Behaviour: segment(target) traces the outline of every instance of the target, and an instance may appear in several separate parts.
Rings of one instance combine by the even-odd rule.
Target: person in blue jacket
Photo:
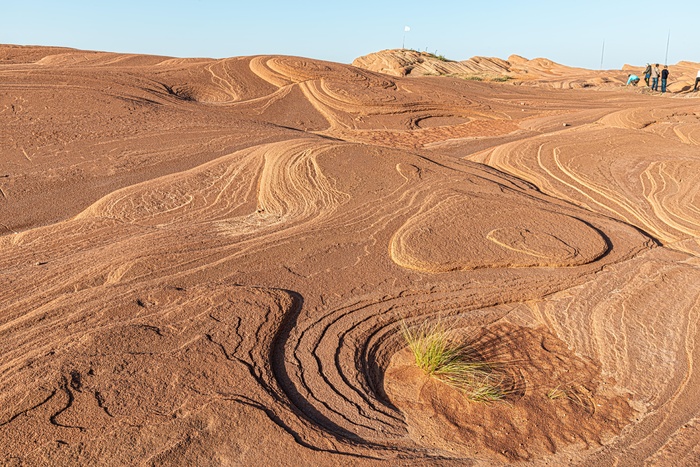
[[[631,84],[631,85],[635,86],[639,83],[640,79],[639,77],[633,74],[629,74],[628,76],[628,80],[626,84],[627,86]]]

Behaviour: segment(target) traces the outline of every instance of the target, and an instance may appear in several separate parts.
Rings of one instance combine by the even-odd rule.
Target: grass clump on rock
[[[461,343],[440,322],[432,324],[425,323],[415,328],[409,328],[404,322],[402,326],[404,337],[415,359],[416,364],[427,374],[464,393],[468,399],[477,402],[493,402],[503,400],[507,393],[502,387],[503,377],[494,372],[494,365],[487,362],[480,361],[477,354],[467,344]]]
[[[583,385],[573,383],[562,387],[561,384],[549,390],[546,394],[547,398],[554,401],[554,400],[565,399],[570,401],[588,411],[594,414],[596,410],[596,405],[592,395]]]

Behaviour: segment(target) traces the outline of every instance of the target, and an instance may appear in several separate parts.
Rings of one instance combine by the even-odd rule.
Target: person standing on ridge
[[[644,79],[647,87],[649,87],[649,81],[651,74],[651,66],[648,62],[646,68],[644,71]]]
[[[700,69],[697,74],[697,76],[695,82],[693,91],[697,91],[697,87],[699,82],[700,82]]]
[[[667,82],[669,74],[668,66],[664,64],[664,67],[661,73],[661,92],[665,94],[666,90]]]
[[[659,65],[655,64],[651,71],[651,78],[652,82],[651,89],[653,91],[658,91],[658,82],[660,73],[659,70]]]

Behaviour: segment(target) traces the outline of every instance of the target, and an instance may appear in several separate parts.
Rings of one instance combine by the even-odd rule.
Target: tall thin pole
[[[664,65],[667,65],[668,63],[668,54],[670,39],[670,28],[669,30],[667,40],[666,53],[665,58]]]
[[[602,70],[603,65],[603,61],[605,46],[605,40],[603,40],[602,46],[601,57],[600,68],[598,69]]]

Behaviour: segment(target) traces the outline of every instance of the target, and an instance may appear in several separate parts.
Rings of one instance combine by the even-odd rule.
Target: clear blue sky
[[[225,57],[264,54],[284,54],[348,63],[357,57],[381,50],[401,47],[405,40],[405,47],[440,54],[455,60],[464,60],[476,55],[505,58],[514,53],[528,58],[545,57],[566,65],[598,69],[603,57],[603,69],[619,69],[624,64],[643,65],[647,62],[664,63],[669,32],[668,64],[684,60],[700,62],[700,1],[679,2],[639,0],[538,1],[510,0],[497,1],[331,0],[322,1],[208,0],[0,0],[0,43],[11,44],[64,46],[90,50],[155,54],[182,57]]]

